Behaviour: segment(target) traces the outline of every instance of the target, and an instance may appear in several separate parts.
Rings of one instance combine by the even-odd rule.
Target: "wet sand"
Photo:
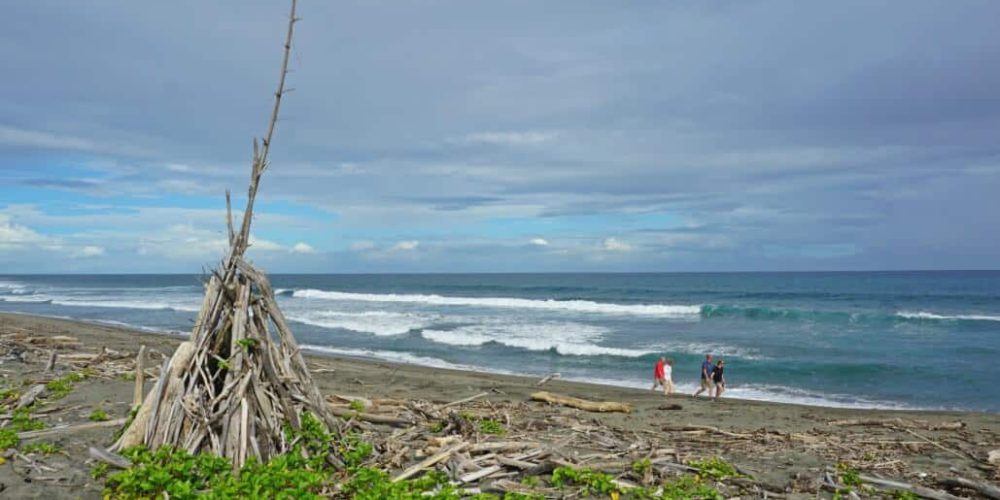
[[[798,481],[813,481],[825,468],[843,461],[871,473],[902,480],[927,483],[936,477],[955,475],[995,484],[998,472],[986,459],[988,451],[1000,448],[1000,415],[970,412],[870,410],[815,407],[724,398],[718,401],[681,395],[667,396],[650,391],[555,380],[544,385],[547,391],[594,400],[628,402],[635,410],[631,413],[592,414],[569,408],[557,408],[541,403],[527,403],[523,407],[544,419],[560,414],[589,419],[596,424],[631,433],[660,433],[678,441],[681,460],[719,455],[777,489],[788,487]],[[309,361],[322,392],[367,397],[448,402],[488,391],[485,401],[526,403],[537,386],[538,379],[397,364],[376,360],[309,355]],[[0,498],[100,498],[100,483],[89,477],[88,446],[109,446],[116,428],[103,428],[45,438],[61,447],[63,454],[40,458],[40,462],[56,470],[24,473],[24,462],[12,456],[0,469]],[[79,339],[83,352],[97,352],[102,348],[134,353],[144,344],[156,359],[171,353],[181,338],[102,325],[13,314],[0,314],[0,334],[19,331],[41,336],[67,335]],[[124,378],[91,378],[81,382],[66,398],[47,404],[61,409],[39,418],[51,425],[83,423],[95,406],[101,406],[113,419],[128,414],[134,383]],[[13,359],[0,363],[4,388],[44,379],[44,358],[23,363]],[[830,422],[851,419],[897,419],[927,423],[925,429],[909,430],[876,426],[834,426]],[[933,430],[934,424],[960,421],[966,425],[960,430]],[[693,426],[709,426],[724,432],[698,429]]]

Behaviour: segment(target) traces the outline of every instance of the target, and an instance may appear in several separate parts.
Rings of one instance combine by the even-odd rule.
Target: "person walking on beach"
[[[714,370],[714,366],[712,362],[712,354],[706,354],[705,360],[701,366],[701,379],[700,387],[694,394],[695,397],[699,395],[703,392],[708,391],[708,396],[713,397],[713,382],[712,375]]]
[[[663,383],[665,395],[671,395],[674,391],[674,384],[672,380],[672,371],[673,359],[668,357],[665,361],[663,376]]]
[[[666,362],[665,358],[661,356],[656,363],[654,367],[654,381],[651,390],[656,390],[658,385],[663,387],[664,394],[667,394],[667,389],[665,372]]]
[[[726,384],[724,376],[724,360],[719,359],[712,374],[712,379],[715,386],[715,398],[717,401],[724,391]]]

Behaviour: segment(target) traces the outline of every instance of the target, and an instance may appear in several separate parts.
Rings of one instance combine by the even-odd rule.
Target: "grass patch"
[[[362,412],[365,408],[365,407],[364,403],[360,400],[352,400],[349,405],[350,409],[358,412]]]
[[[46,455],[54,454],[59,452],[59,447],[52,443],[46,442],[36,442],[24,446],[22,451],[25,453],[38,453]]]
[[[20,439],[17,433],[42,429],[46,427],[45,423],[31,417],[31,406],[13,411],[9,425],[0,430],[0,450],[4,450],[17,447],[20,443]]]
[[[82,381],[86,378],[86,372],[82,373],[76,373],[74,372],[52,380],[45,384],[48,392],[47,400],[56,400],[61,399],[68,395],[73,389],[75,383]]]
[[[480,432],[484,434],[498,435],[502,435],[506,433],[505,427],[501,424],[493,419],[483,418],[478,421],[478,427]]]
[[[606,496],[612,498],[676,500],[701,499],[710,500],[722,500],[723,496],[718,490],[709,484],[699,475],[687,476],[655,486],[624,488],[615,483],[611,475],[600,472],[584,469],[576,469],[569,467],[559,467],[553,471],[550,482],[554,487],[563,488],[574,486],[579,488],[579,494],[583,496]]]
[[[108,421],[110,418],[106,412],[100,407],[96,407],[87,418],[91,421],[98,422]]]
[[[708,458],[708,459],[689,461],[688,466],[698,469],[697,475],[703,478],[720,479],[724,479],[730,477],[737,477],[741,476],[734,466],[723,459],[718,457]]]

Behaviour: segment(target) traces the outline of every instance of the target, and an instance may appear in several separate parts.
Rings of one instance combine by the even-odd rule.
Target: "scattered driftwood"
[[[996,500],[1000,500],[1000,489],[996,486],[984,483],[974,481],[960,477],[944,478],[938,482],[942,485],[951,488],[963,488],[975,491],[982,495]]]
[[[910,420],[901,418],[883,419],[877,419],[857,418],[853,419],[840,420],[828,422],[828,425],[835,426],[868,426],[885,427],[906,429],[941,430],[958,430],[964,428],[966,424],[960,421],[946,422],[933,422]]]
[[[132,462],[125,457],[111,452],[102,448],[98,448],[91,446],[88,450],[90,457],[101,462],[111,465],[118,468],[124,469],[132,466]]]
[[[859,477],[864,483],[885,489],[892,490],[899,490],[908,491],[921,497],[936,500],[961,500],[961,498],[942,491],[904,482],[884,479],[860,473]]]
[[[55,366],[58,354],[56,350],[52,350],[50,354],[47,362],[45,368],[45,372],[52,372]]]
[[[374,414],[357,411],[352,409],[339,406],[330,405],[330,410],[335,416],[342,417],[352,418],[372,423],[400,427],[407,427],[413,425],[413,420],[385,415]]]
[[[463,442],[448,448],[410,467],[402,472],[398,475],[392,478],[392,482],[396,482],[407,479],[436,464],[447,459],[453,454],[466,448],[469,444]]]
[[[478,394],[449,403],[446,404],[440,407],[443,409],[448,408],[455,406],[478,399],[490,394],[487,392],[483,392]]]
[[[133,407],[141,404],[143,400],[144,388],[144,378],[145,374],[144,369],[144,362],[146,350],[146,346],[143,344],[140,348],[135,361],[135,380],[133,396]]]
[[[555,394],[544,391],[539,391],[531,395],[532,400],[567,406],[587,411],[596,412],[618,412],[629,413],[632,411],[631,406],[625,403],[615,402],[598,402],[586,400],[574,397]]]
[[[122,418],[113,420],[94,422],[90,422],[73,425],[68,425],[39,430],[22,432],[18,434],[19,439],[24,440],[38,438],[67,433],[106,427],[119,427],[126,423],[127,419]]]
[[[25,408],[32,405],[34,402],[46,392],[46,386],[43,384],[36,384],[22,394],[17,403],[15,409]]]
[[[536,384],[536,386],[541,386],[545,384],[551,380],[561,377],[561,373],[552,373],[548,375],[539,380]]]

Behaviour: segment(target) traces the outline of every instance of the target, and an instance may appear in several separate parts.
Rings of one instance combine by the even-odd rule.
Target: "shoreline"
[[[871,474],[925,484],[954,475],[994,482],[1000,478],[1000,467],[988,463],[988,453],[1000,447],[1000,415],[968,411],[943,411],[834,408],[727,398],[716,401],[684,395],[665,396],[659,392],[555,379],[539,387],[537,377],[437,368],[368,359],[307,353],[306,360],[322,394],[371,400],[388,399],[445,404],[477,396],[465,409],[504,420],[512,431],[543,440],[545,431],[577,437],[569,447],[562,440],[548,443],[553,449],[581,459],[607,452],[601,440],[578,434],[582,425],[605,429],[646,444],[654,437],[673,450],[677,462],[718,457],[734,463],[778,492],[821,491],[823,470],[843,463]],[[37,338],[62,336],[75,338],[73,348],[59,350],[55,373],[71,373],[73,356],[95,355],[107,347],[128,365],[141,345],[146,345],[147,367],[157,367],[163,357],[170,356],[184,337],[93,323],[0,312],[0,371],[4,387],[19,388],[55,376],[44,371],[50,348],[34,348],[20,360],[11,359],[2,340],[21,335]],[[63,452],[43,459],[64,472],[55,481],[31,481],[15,459],[0,467],[0,484],[12,497],[65,496],[71,492],[85,498],[100,498],[101,483],[91,478],[88,448],[110,445],[115,428],[100,428],[47,438]],[[130,410],[135,382],[115,375],[87,378],[63,399],[45,404],[39,416],[49,427],[86,423],[91,410],[100,408],[113,418],[126,416]],[[531,401],[531,395],[540,390],[595,401],[622,402],[632,407],[631,413],[594,413]],[[394,429],[369,425],[370,432],[389,434]],[[895,424],[902,421],[919,427],[900,427]],[[418,455],[406,459],[403,464],[419,460]]]
[[[507,371],[460,364],[434,358],[427,358],[450,366],[438,366],[378,356],[377,351],[351,353],[363,349],[347,348],[340,349],[330,346],[321,346],[299,343],[307,358],[349,360],[360,363],[400,365],[429,371],[442,370],[462,375],[483,375],[503,377],[512,377],[525,383],[536,382],[545,375],[520,375]],[[900,403],[874,401],[867,405],[863,397],[843,395],[854,400],[841,402],[826,398],[838,396],[804,391],[805,398],[820,399],[815,403],[800,401],[786,401],[762,398],[744,398],[733,396],[724,396],[725,400],[746,403],[782,405],[805,408],[907,413],[972,414],[995,415],[1000,419],[1000,413],[964,409],[921,407],[910,407]],[[6,315],[38,320],[49,320],[109,329],[140,336],[161,337],[174,340],[178,343],[188,338],[191,334],[177,330],[164,330],[111,320],[87,320],[65,316],[36,314],[16,312],[0,312],[0,322]],[[635,385],[627,385],[626,381],[568,378],[556,378],[563,383],[598,387],[600,393],[615,389],[630,395],[649,393],[638,380]],[[683,391],[676,390],[671,398],[690,397],[695,387],[697,383],[681,384],[675,380],[675,387],[685,386]],[[416,359],[424,356],[409,354]],[[390,352],[395,356],[406,353]],[[733,394],[729,388],[726,394]]]

